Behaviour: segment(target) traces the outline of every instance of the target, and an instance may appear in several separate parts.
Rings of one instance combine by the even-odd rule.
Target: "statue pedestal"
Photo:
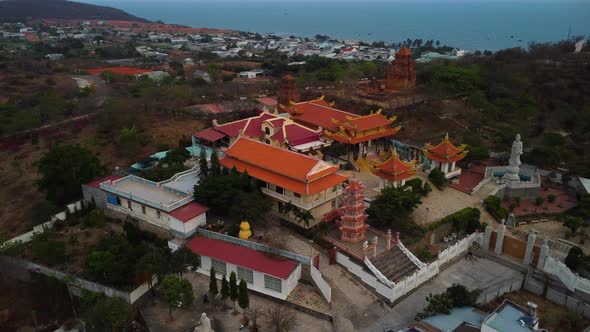
[[[508,184],[509,185],[512,183],[517,183],[521,182],[521,180],[519,174],[519,167],[509,166],[506,168],[506,172],[502,178],[503,182]]]

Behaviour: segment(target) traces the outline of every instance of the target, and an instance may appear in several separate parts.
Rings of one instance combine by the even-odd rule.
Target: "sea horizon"
[[[160,20],[166,23],[208,28],[245,31],[254,33],[311,37],[320,34],[343,40],[382,41],[389,43],[403,41],[407,39],[439,40],[443,44],[471,51],[480,50],[496,50],[513,47],[527,47],[530,42],[553,42],[565,39],[569,36],[590,35],[590,1],[523,1],[517,2],[499,1],[495,2],[456,0],[435,2],[428,0],[414,2],[400,1],[391,2],[377,1],[363,2],[326,0],[297,2],[261,0],[246,3],[233,0],[211,2],[207,1],[175,0],[170,1],[106,0],[81,0],[83,2],[114,7],[152,21]]]

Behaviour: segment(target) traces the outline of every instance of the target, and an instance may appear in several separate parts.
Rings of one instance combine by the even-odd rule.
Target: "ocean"
[[[300,1],[278,0],[254,1],[217,0],[81,0],[81,2],[112,6],[143,18],[196,27],[230,29],[253,32],[310,37],[317,34],[328,35],[333,38],[351,40],[398,42],[408,39],[439,40],[444,44],[468,50],[494,50],[519,46],[526,47],[529,42],[548,42],[566,39],[569,34],[590,36],[590,1],[562,0],[522,0],[518,1],[492,0],[417,0],[413,1],[403,0],[380,1],[376,0],[338,2],[334,0]]]

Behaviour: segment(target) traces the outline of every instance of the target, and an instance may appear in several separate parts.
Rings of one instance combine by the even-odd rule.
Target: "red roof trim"
[[[209,208],[205,206],[193,201],[169,212],[169,215],[182,222],[185,223],[207,212]]]
[[[119,179],[123,177],[115,175],[114,175],[111,175],[104,177],[85,184],[85,186],[92,187],[92,188],[99,189],[100,187],[100,183],[102,183],[106,181],[114,181]]]
[[[220,240],[208,238],[200,236],[196,236],[189,241],[186,245],[190,250],[199,255],[213,258],[227,263],[236,265],[273,276],[286,280],[297,267],[299,263],[279,256],[269,254],[249,248]]]

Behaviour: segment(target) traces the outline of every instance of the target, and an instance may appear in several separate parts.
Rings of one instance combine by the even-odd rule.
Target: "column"
[[[452,162],[451,169],[451,171],[454,171],[456,166],[456,162]]]
[[[485,250],[489,250],[490,246],[491,237],[493,229],[491,225],[487,225],[485,229],[483,245],[483,249]]]
[[[502,254],[502,249],[503,243],[506,227],[506,225],[502,224],[501,224],[498,229],[497,237],[496,242],[495,253],[499,255]]]
[[[543,270],[546,257],[549,249],[548,242],[549,241],[545,240],[544,241],[540,249],[539,260],[538,258],[537,268],[541,270]]]
[[[523,260],[523,264],[527,265],[531,264],[533,256],[533,251],[536,239],[536,234],[533,232],[528,234],[527,243],[525,253]]]
[[[389,251],[391,249],[392,233],[391,229],[388,229],[387,234],[387,242],[386,249]]]

